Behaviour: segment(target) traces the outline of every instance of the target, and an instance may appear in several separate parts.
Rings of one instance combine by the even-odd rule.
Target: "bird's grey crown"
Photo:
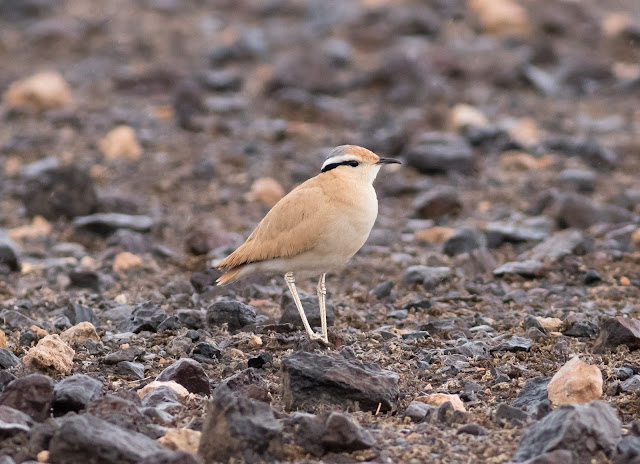
[[[325,161],[331,158],[348,154],[348,145],[342,145],[336,147],[330,151],[330,153],[326,156]]]

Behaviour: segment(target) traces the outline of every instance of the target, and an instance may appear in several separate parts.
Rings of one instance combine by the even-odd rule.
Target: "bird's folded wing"
[[[233,268],[241,265],[273,259],[291,257],[312,249],[327,226],[328,208],[329,201],[320,187],[309,185],[307,181],[291,192],[276,204],[263,219],[249,237],[247,241],[221,262],[216,267],[223,269]]]

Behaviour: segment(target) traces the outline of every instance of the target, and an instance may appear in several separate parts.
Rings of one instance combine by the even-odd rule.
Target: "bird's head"
[[[401,162],[392,158],[383,158],[363,147],[352,145],[342,145],[333,149],[328,156],[322,166],[321,173],[333,171],[335,175],[342,176],[356,180],[364,180],[373,183],[381,166],[385,164],[401,164]]]

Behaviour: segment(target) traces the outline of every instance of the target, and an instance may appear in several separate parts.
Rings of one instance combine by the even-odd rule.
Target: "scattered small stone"
[[[376,286],[369,291],[369,294],[376,297],[376,298],[381,299],[386,298],[390,296],[394,286],[394,281],[387,281],[376,285]]]
[[[96,292],[100,292],[100,277],[98,273],[93,271],[73,271],[69,273],[70,285],[73,287],[90,289]]]
[[[23,359],[24,364],[36,369],[46,371],[51,371],[64,374],[70,373],[72,368],[75,351],[68,345],[57,335],[47,335],[38,342],[37,345],[29,350]]]
[[[138,463],[144,458],[163,449],[156,441],[140,433],[134,431],[121,428],[95,416],[87,413],[87,414],[67,416],[60,421],[60,426],[51,439],[49,450],[51,463],[70,464],[78,462],[94,462],[132,464]]]
[[[88,403],[95,400],[101,396],[103,387],[102,382],[92,377],[81,374],[76,374],[72,376],[64,379],[57,384],[54,389],[53,406],[54,413],[57,415],[63,415],[70,411],[79,411],[85,408]]]
[[[435,219],[448,215],[455,216],[460,213],[463,206],[457,189],[447,186],[438,186],[422,194],[416,198],[413,205],[417,216],[423,219]]]
[[[484,427],[480,425],[475,423],[467,424],[461,426],[458,430],[457,434],[467,434],[475,436],[483,436],[488,435],[489,431]]]
[[[480,128],[488,126],[489,122],[486,116],[479,110],[471,105],[463,104],[457,104],[449,112],[449,127],[459,133],[463,133],[469,128]]]
[[[468,253],[474,250],[484,248],[486,245],[486,240],[484,235],[474,229],[464,228],[456,231],[455,234],[444,243],[443,248],[444,253],[449,256],[455,256],[464,253]]]
[[[124,125],[120,125],[110,131],[98,144],[99,149],[107,159],[112,159],[123,158],[134,161],[138,160],[142,154],[142,148],[137,140],[135,132],[131,127]]]
[[[0,348],[7,348],[7,339],[5,333],[0,328]],[[6,370],[6,367],[5,368]]]
[[[630,393],[640,392],[640,375],[634,375],[623,382],[620,387],[623,392]]]
[[[525,351],[529,351],[532,345],[532,341],[526,338],[517,336],[512,336],[507,340],[490,349],[491,353],[508,351],[511,352]]]
[[[123,324],[119,326],[119,329],[124,332],[128,332],[139,333],[143,331],[147,331],[156,332],[159,326],[167,317],[166,312],[157,304],[147,301],[136,305],[131,315],[131,318]]]
[[[274,206],[286,193],[284,189],[278,181],[269,177],[258,178],[252,185],[247,198],[251,201],[258,201],[268,206]]]
[[[176,392],[177,396],[180,400],[186,399],[189,395],[189,391],[185,387],[178,383],[174,381],[153,381],[141,389],[137,391],[138,396],[142,399],[147,395],[152,392],[161,387],[166,387],[170,388]]]
[[[577,462],[588,462],[598,451],[610,456],[614,452],[621,435],[621,422],[612,406],[602,401],[593,401],[585,404],[573,404],[565,405],[550,413],[542,419],[532,424],[525,430],[513,460],[517,462],[523,462],[553,450],[565,450],[573,452],[577,458]]]
[[[431,243],[443,243],[452,237],[455,233],[455,229],[447,227],[436,226],[431,228],[423,229],[419,230],[415,232],[414,237],[417,241],[423,241]]]
[[[137,347],[128,347],[112,352],[108,354],[103,358],[103,362],[110,365],[113,364],[117,364],[124,361],[128,361],[130,362],[134,361],[144,354],[144,349]]]
[[[121,376],[130,380],[141,380],[145,378],[144,371],[144,365],[140,363],[133,362],[127,361],[122,361],[117,364],[115,369],[115,373]]]
[[[321,405],[330,404],[342,405],[348,407],[357,403],[362,410],[373,411],[389,411],[394,407],[399,393],[398,386],[398,374],[382,369],[377,365],[344,358],[338,355],[329,356],[303,352],[295,352],[282,360],[282,372],[284,388],[283,398],[286,408],[305,410]]]
[[[200,444],[201,432],[185,428],[180,429],[169,429],[165,434],[165,435],[158,439],[158,442],[164,446],[172,450],[179,450],[187,452],[196,456]]]
[[[58,72],[52,71],[48,71],[35,74],[29,77],[11,84],[3,96],[4,103],[10,107],[20,107],[38,111],[44,111],[62,107],[68,105],[72,100],[71,90],[68,84]]]
[[[248,368],[226,379],[218,385],[218,388],[223,385],[227,387],[236,395],[240,395],[267,403],[271,402],[268,386],[264,380],[256,370],[251,368]]]
[[[196,345],[191,353],[191,357],[197,361],[200,362],[211,364],[222,357],[222,353],[220,349],[215,345],[207,342],[201,342]]]
[[[208,326],[213,327],[218,327],[226,323],[229,331],[234,332],[247,325],[256,323],[256,313],[254,308],[238,301],[219,301],[208,307],[206,315],[206,321]]]
[[[497,268],[492,273],[497,276],[512,275],[514,274],[532,278],[541,276],[543,272],[544,266],[541,262],[534,260],[526,260],[524,261],[508,262]]]
[[[410,418],[414,422],[419,422],[428,421],[437,408],[435,405],[428,404],[421,401],[413,400],[409,405],[405,411],[405,416]]]
[[[0,395],[0,405],[7,406],[21,411],[29,416],[37,422],[42,422],[48,417],[53,399],[53,382],[49,377],[39,374],[33,374],[14,380],[8,383]]]
[[[615,318],[608,318],[601,323],[600,330],[600,334],[595,343],[593,348],[595,353],[602,353],[608,350],[615,351],[619,345],[627,345],[630,350],[635,350],[640,348],[640,321],[630,318],[620,316]]]
[[[210,389],[209,378],[200,364],[195,360],[188,358],[182,358],[163,370],[156,378],[157,381],[174,381],[184,386],[189,391],[193,393],[206,395],[210,395]]]
[[[458,395],[453,394],[435,393],[429,395],[417,397],[415,400],[429,405],[435,406],[439,406],[447,402],[450,402],[455,411],[466,412],[464,404]]]
[[[552,405],[558,406],[571,403],[585,403],[602,398],[603,392],[603,381],[602,374],[597,366],[590,365],[583,362],[578,357],[574,357],[563,366],[553,377],[547,387],[549,399]]]
[[[13,352],[8,349],[4,348],[0,348],[0,369],[8,369],[17,365],[20,363],[20,359],[13,354]],[[5,343],[6,346],[6,340]]]
[[[132,268],[141,267],[143,263],[140,257],[132,253],[125,251],[117,254],[114,258],[112,268],[114,272],[119,273],[123,273]]]
[[[524,423],[527,421],[528,416],[526,412],[519,408],[510,406],[501,402],[496,409],[494,415],[494,419],[498,422],[503,424],[506,423],[510,423],[516,425]]]
[[[236,396],[226,387],[217,387],[213,399],[209,404],[205,418],[198,454],[207,462],[222,461],[228,462],[232,459],[239,459],[248,462],[257,462],[261,460],[277,460],[282,458],[282,426],[276,419],[272,410],[266,403],[241,396]]]
[[[20,271],[20,263],[18,247],[11,239],[8,234],[4,229],[0,229],[0,266],[6,266],[11,271]]]
[[[517,259],[527,259],[543,261],[547,258],[552,261],[556,261],[565,256],[570,255],[577,251],[580,247],[584,246],[585,238],[581,232],[574,230],[568,230],[556,233],[551,237],[537,245],[531,250],[520,255]]]
[[[33,426],[33,419],[26,414],[16,409],[4,405],[0,405],[0,434],[4,438],[9,437],[19,432],[30,432]]]
[[[117,213],[98,213],[87,216],[77,217],[73,223],[74,227],[79,230],[85,230],[97,233],[103,235],[109,235],[119,229],[128,229],[139,232],[149,232],[155,221],[151,217],[142,215],[132,215]]]
[[[576,191],[582,193],[590,193],[594,191],[597,178],[595,171],[580,169],[566,169],[560,172],[558,179],[562,186],[573,188]]]
[[[471,0],[469,4],[468,8],[476,17],[483,31],[491,35],[504,36],[526,36],[532,31],[532,22],[526,9],[521,5],[512,0]]]
[[[563,321],[558,318],[544,317],[536,317],[536,319],[545,330],[552,331],[559,331],[563,325]]]
[[[272,354],[268,353],[261,353],[256,356],[249,359],[247,363],[248,368],[252,368],[261,369],[265,367],[265,365],[272,364],[273,360]]]
[[[585,338],[589,338],[594,337],[598,335],[600,331],[599,327],[595,324],[589,321],[583,320],[579,320],[572,325],[569,329],[564,332],[565,335],[573,337]]]
[[[60,333],[60,339],[71,346],[76,347],[88,339],[94,340],[96,342],[101,343],[100,337],[99,337],[93,324],[89,322],[81,322]]]
[[[409,148],[405,154],[405,159],[408,166],[412,167],[425,174],[437,173],[455,171],[467,173],[473,170],[473,154],[471,148],[463,138],[450,133],[426,132],[419,136],[416,143]]]
[[[173,331],[177,332],[183,327],[178,316],[174,315],[167,318],[159,325],[157,330],[158,332],[169,331]]]
[[[371,448],[375,442],[371,434],[356,423],[347,415],[339,412],[333,412],[328,415],[324,424],[324,429],[321,435],[320,441],[326,450],[334,452],[351,452]]]

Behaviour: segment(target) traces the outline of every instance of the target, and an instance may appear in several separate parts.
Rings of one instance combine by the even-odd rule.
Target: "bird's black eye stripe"
[[[358,161],[354,160],[347,160],[349,161],[345,161],[338,163],[333,163],[328,165],[323,168],[321,172],[326,172],[333,169],[337,168],[338,166],[345,165],[353,167],[357,167],[359,165]]]

